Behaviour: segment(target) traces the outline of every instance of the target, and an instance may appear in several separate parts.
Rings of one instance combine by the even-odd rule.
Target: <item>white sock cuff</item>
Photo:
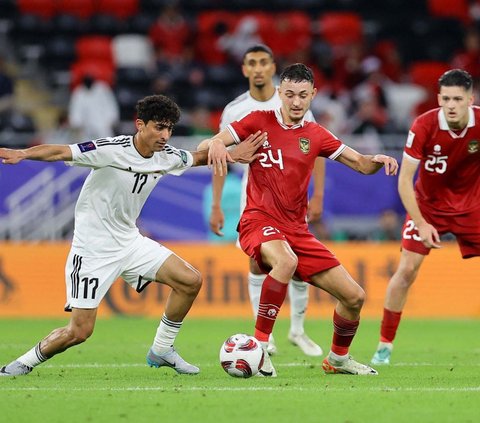
[[[260,286],[262,285],[267,275],[263,274],[254,274],[250,272],[248,274],[248,279],[249,283],[253,285]]]
[[[308,283],[304,282],[305,281],[300,281],[292,279],[289,281],[291,282],[289,283],[297,289],[302,290],[306,290],[308,287]]]

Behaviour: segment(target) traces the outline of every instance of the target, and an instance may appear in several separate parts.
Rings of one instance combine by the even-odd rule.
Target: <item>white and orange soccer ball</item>
[[[219,356],[221,365],[225,372],[234,377],[247,378],[251,377],[258,373],[263,364],[264,358],[264,352],[260,343],[255,337],[244,334],[236,334],[229,337],[222,345]]]

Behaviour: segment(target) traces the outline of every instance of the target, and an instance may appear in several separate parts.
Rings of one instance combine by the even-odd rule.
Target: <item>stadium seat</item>
[[[412,64],[409,70],[409,75],[412,83],[422,86],[431,91],[436,91],[439,77],[450,68],[449,64],[445,62],[429,61],[419,61]]]
[[[318,22],[321,37],[328,43],[333,46],[339,46],[359,42],[363,40],[363,24],[361,18],[358,14],[351,12],[327,12],[322,14],[321,14]]]
[[[428,0],[428,9],[430,14],[435,17],[444,17],[456,18],[460,20],[465,24],[469,24],[471,20],[469,13],[469,4],[468,0],[455,0],[454,5],[453,5],[451,0]]]
[[[96,0],[57,0],[57,13],[76,16],[83,19],[87,19],[91,17],[95,12],[96,4]]]
[[[155,62],[154,50],[150,40],[147,36],[139,34],[122,34],[114,37],[112,41],[114,60],[118,68],[119,67],[132,67],[143,68],[147,70],[153,69]]]
[[[21,14],[29,14],[41,17],[45,19],[49,19],[53,17],[57,11],[56,7],[57,3],[56,0],[18,0],[17,4],[19,10]]]
[[[289,55],[309,49],[312,41],[311,20],[305,12],[299,11],[290,11],[288,12],[280,12],[273,15],[265,16],[259,16],[260,30],[260,34],[263,41],[270,46],[277,57],[288,59]]]
[[[78,38],[75,47],[78,61],[91,60],[100,60],[107,61],[113,64],[114,62],[112,47],[112,41],[110,37],[98,35],[91,35]]]
[[[85,60],[83,61],[77,61],[73,63],[70,69],[71,77],[71,89],[75,88],[82,80],[85,75],[91,75],[98,79],[107,83],[112,87],[114,84],[115,70],[113,64],[107,60]]]
[[[97,0],[97,13],[115,16],[116,18],[124,20],[133,16],[138,13],[139,7],[139,0]]]

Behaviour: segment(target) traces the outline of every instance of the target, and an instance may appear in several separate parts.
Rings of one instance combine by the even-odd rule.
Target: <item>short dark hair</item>
[[[267,53],[274,61],[274,56],[272,51],[271,48],[264,44],[255,44],[248,48],[245,52],[243,57],[244,61],[248,53],[263,52]]]
[[[466,91],[470,90],[473,86],[473,80],[471,75],[467,71],[460,69],[454,69],[447,71],[439,78],[438,83],[440,89],[443,86],[451,87],[454,86],[463,87]]]
[[[307,66],[301,63],[296,63],[286,67],[283,71],[280,76],[280,82],[286,80],[294,82],[301,82],[305,81],[310,82],[314,85],[314,80],[313,71]]]
[[[177,104],[169,98],[163,95],[150,95],[152,96],[147,96],[137,102],[136,108],[137,112],[137,118],[143,120],[146,125],[150,120],[155,122],[166,123],[174,125],[180,120],[180,110]]]

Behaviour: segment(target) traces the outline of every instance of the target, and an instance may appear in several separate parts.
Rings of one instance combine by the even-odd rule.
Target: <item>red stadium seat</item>
[[[29,14],[39,16],[43,18],[48,19],[52,18],[55,14],[57,10],[56,5],[56,0],[17,0],[18,8],[21,14]]]
[[[322,38],[332,46],[336,46],[350,44],[362,41],[363,39],[363,26],[361,18],[358,14],[351,12],[328,12],[322,14],[319,19],[320,31]]]
[[[271,47],[275,55],[281,58],[288,58],[291,54],[303,51],[310,48],[312,38],[311,25],[311,21],[309,17],[306,13],[299,11],[291,11],[287,12],[282,12],[266,16],[259,16],[260,30],[260,34],[265,43]]]
[[[137,14],[139,10],[139,0],[97,0],[97,13],[102,14],[114,16],[120,19],[126,19],[133,16]]]
[[[436,92],[438,84],[438,80],[441,75],[445,72],[450,69],[449,64],[444,62],[430,61],[419,61],[412,64],[409,70],[410,79],[412,83],[422,86],[429,90]]]
[[[96,0],[57,0],[57,9],[58,13],[75,16],[84,19],[91,17],[95,13],[96,5]]]
[[[470,23],[471,19],[469,13],[469,4],[468,0],[456,0],[453,3],[452,0],[428,0],[428,8],[431,15],[435,17],[446,17],[457,18],[465,24]]]
[[[78,61],[91,60],[100,60],[110,62],[112,65],[114,62],[113,55],[112,42],[111,38],[107,36],[95,35],[90,36],[84,36],[77,39],[75,47]]]
[[[92,75],[96,79],[106,82],[112,87],[114,83],[115,69],[111,62],[103,60],[84,60],[82,61],[78,61],[73,64],[70,69],[71,77],[71,89],[75,88],[82,80],[85,75]]]

